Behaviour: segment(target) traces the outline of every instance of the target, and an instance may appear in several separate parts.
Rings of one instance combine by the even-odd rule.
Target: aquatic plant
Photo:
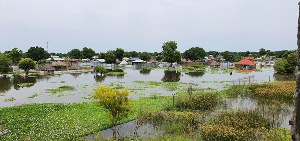
[[[181,109],[198,110],[204,111],[211,110],[217,105],[219,99],[217,93],[211,92],[197,92],[197,93],[186,95],[188,94],[183,94],[179,95],[176,101],[175,107]]]
[[[34,93],[33,95],[26,97],[29,98],[34,98],[40,95],[38,93]]]
[[[4,102],[8,102],[16,100],[15,98],[7,98],[9,99],[4,99]]]
[[[123,75],[127,73],[125,72],[107,72],[106,75],[111,76]]]
[[[66,91],[71,91],[75,90],[74,86],[60,86],[60,87],[53,89],[46,89],[47,92],[52,93],[56,93]]]
[[[21,83],[16,85],[20,86],[18,87],[30,87],[34,85],[34,83]]]
[[[264,133],[265,130],[269,128],[269,124],[268,120],[261,116],[258,112],[254,111],[230,111],[228,112],[223,112],[219,113],[216,117],[200,125],[199,124],[203,141],[204,140],[220,140],[224,141],[239,140],[259,140]]]

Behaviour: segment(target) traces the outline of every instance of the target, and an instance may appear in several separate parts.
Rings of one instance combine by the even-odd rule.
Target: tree
[[[96,54],[94,50],[90,48],[84,47],[82,51],[82,57],[85,58],[91,59],[89,58],[91,58]]]
[[[177,48],[177,43],[174,41],[171,41],[163,43],[162,47],[163,49],[162,54],[163,56],[163,60],[172,64],[174,62],[179,62],[181,58],[181,56],[180,52],[176,50]]]
[[[289,54],[287,53],[285,54],[281,60],[277,60],[274,66],[273,66],[275,71],[279,72],[280,73],[293,73],[295,70],[297,63],[297,53],[295,51],[291,51],[291,53],[289,50]]]
[[[206,55],[206,53],[204,49],[202,48],[197,47],[193,47],[189,49],[184,52],[183,55],[185,59],[194,60],[192,61],[199,60],[203,60],[203,59]]]
[[[106,55],[104,52],[101,52],[98,57],[101,59],[104,59]]]
[[[262,56],[267,54],[267,52],[264,48],[260,48],[262,49],[259,49],[259,55]]]
[[[103,66],[99,65],[97,66],[94,67],[94,72],[97,76],[97,73],[100,73],[101,76],[106,73],[107,73],[107,71]]]
[[[82,52],[78,49],[72,49],[69,53],[68,51],[68,56],[73,59],[80,59],[82,56]]]
[[[142,52],[139,57],[141,59],[147,61],[150,59],[151,59],[151,55],[147,52]]]
[[[25,72],[25,74],[27,77],[30,69],[35,69],[35,64],[33,60],[29,58],[26,58],[19,61],[19,68],[24,70]]]
[[[15,65],[19,64],[18,63],[21,59],[23,55],[23,54],[22,50],[18,50],[18,48],[13,48],[9,53],[8,55],[10,59],[11,59],[13,64]]]
[[[119,48],[117,48],[114,52],[117,60],[118,59],[120,61],[123,59],[124,51],[123,49]]]
[[[105,56],[105,60],[107,64],[112,64],[116,62],[116,57],[113,51],[107,51],[106,55]]]
[[[29,48],[29,50],[27,52],[27,57],[31,58],[32,60],[37,61],[44,59],[46,59],[50,57],[50,55],[46,50],[45,52],[44,48],[36,46],[37,47],[33,47]]]
[[[121,90],[113,89],[109,87],[106,87],[102,85],[100,85],[100,87],[94,90],[95,92],[92,97],[96,106],[107,108],[105,109],[109,110],[109,114],[107,117],[111,120],[113,128],[113,136],[116,137],[116,129],[115,127],[119,121],[123,118],[127,117],[129,113],[132,106],[130,103],[130,99],[128,98],[129,94],[129,92],[126,88],[126,90]]]
[[[6,57],[8,56],[4,54],[0,54],[0,72],[3,73],[7,73],[9,71],[9,67],[10,67],[12,61],[8,58],[10,57]]]
[[[221,54],[225,60],[229,61],[233,61],[234,58],[232,57],[234,56],[231,52],[227,51],[224,51],[226,52],[222,52]]]

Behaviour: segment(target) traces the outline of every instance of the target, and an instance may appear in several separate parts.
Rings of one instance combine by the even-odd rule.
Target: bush
[[[252,111],[238,111],[232,112],[223,112],[217,115],[217,117],[204,123],[200,127],[202,138],[204,140],[220,140],[224,141],[239,140],[256,140],[260,138],[263,134],[263,133],[269,126],[268,120],[261,116],[258,112]]]
[[[219,99],[218,98],[217,93],[209,92],[198,92],[198,93],[187,95],[180,95],[178,100],[176,103],[176,107],[180,109],[184,109],[197,110],[205,111],[213,109],[217,104]]]

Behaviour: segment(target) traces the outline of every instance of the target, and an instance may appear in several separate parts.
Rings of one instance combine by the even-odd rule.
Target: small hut
[[[53,67],[57,70],[66,70],[67,69],[67,65],[63,62],[59,61],[57,62],[55,62],[52,64],[52,68]]]
[[[238,69],[246,69],[247,70],[256,69],[256,63],[251,61],[247,59],[244,59],[240,61],[236,63],[235,62],[235,67]]]
[[[54,74],[55,68],[48,64],[46,64],[42,67],[41,68],[41,69],[39,70],[44,71],[45,74]]]
[[[212,61],[210,64],[211,69],[212,68],[216,68],[220,67],[220,63],[216,62],[217,61]]]
[[[72,64],[70,68],[68,69],[71,70],[81,70],[82,68],[77,64]]]

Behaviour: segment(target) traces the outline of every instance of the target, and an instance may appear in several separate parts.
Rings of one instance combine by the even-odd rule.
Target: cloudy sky
[[[81,49],[86,46],[93,49],[97,52],[105,52],[117,48],[122,48],[126,51],[137,51],[160,52],[163,42],[170,41],[176,41],[178,44],[178,50],[182,52],[192,47],[202,47],[207,51],[211,50],[220,51],[257,51],[261,48],[269,49],[273,51],[286,49],[288,50],[297,49],[296,42],[298,12],[298,4],[299,0],[147,0],[44,0],[0,0],[0,51],[10,50],[15,47],[27,51],[30,46],[39,46],[46,47],[46,42],[49,42],[49,52],[59,52],[66,53],[72,49],[76,48]]]

